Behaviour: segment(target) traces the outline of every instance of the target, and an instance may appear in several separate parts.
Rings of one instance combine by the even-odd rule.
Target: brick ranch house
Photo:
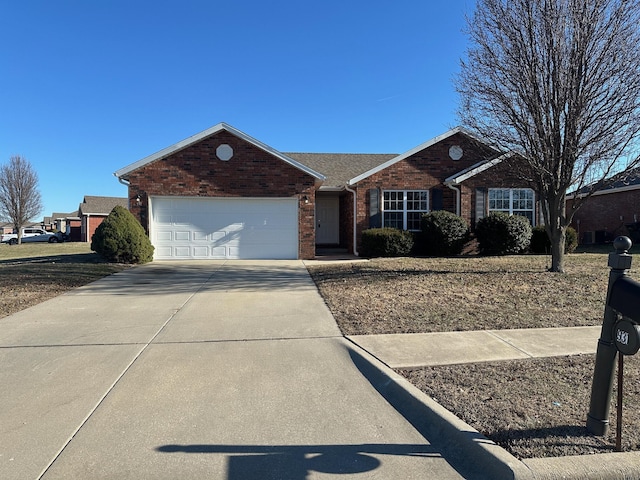
[[[119,205],[128,208],[128,199],[123,197],[90,196],[86,195],[83,200],[79,205],[77,216],[77,223],[72,223],[72,228],[77,226],[77,233],[73,237],[79,236],[75,241],[90,242],[97,228],[110,213],[115,206]]]
[[[580,244],[605,243],[620,235],[631,236],[635,244],[640,241],[639,223],[640,219],[640,169],[633,169],[615,176],[611,181],[584,201],[572,220],[572,227],[576,229]],[[567,209],[571,208],[576,193],[567,196]]]
[[[535,224],[538,213],[536,193],[512,175],[504,156],[461,128],[455,128],[402,154],[346,154],[282,153],[223,122],[116,171],[114,175],[128,187],[129,209],[148,232],[155,249],[155,259],[195,259],[218,258],[241,259],[310,259],[315,257],[317,247],[342,247],[357,255],[363,230],[371,227],[388,226],[409,230],[419,230],[421,214],[434,210],[444,209],[461,215],[472,226],[492,210],[525,215]]]

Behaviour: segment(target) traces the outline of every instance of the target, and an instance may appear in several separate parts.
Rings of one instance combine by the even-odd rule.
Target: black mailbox
[[[620,314],[636,322],[640,322],[640,283],[626,276],[617,279],[613,284],[610,294],[608,305]]]
[[[608,264],[610,268],[607,296],[601,333],[598,343],[591,394],[590,406],[587,418],[587,429],[592,433],[599,436],[606,434],[609,424],[610,401],[612,392],[615,367],[615,360],[618,354],[632,355],[640,351],[640,329],[638,325],[640,321],[640,284],[627,276],[627,272],[631,268],[632,258],[628,251],[633,244],[628,237],[617,237],[614,242],[615,252],[610,254]]]
[[[640,349],[640,312],[640,283],[626,276],[622,276],[615,281],[612,286],[609,297],[608,306],[623,316],[614,325],[614,329],[612,337],[619,352],[625,355],[635,355]]]

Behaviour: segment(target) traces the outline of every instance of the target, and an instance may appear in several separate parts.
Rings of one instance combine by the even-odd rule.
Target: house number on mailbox
[[[614,327],[614,337],[617,349],[624,355],[635,355],[640,349],[640,326],[632,322],[628,318],[623,318],[617,322]]]

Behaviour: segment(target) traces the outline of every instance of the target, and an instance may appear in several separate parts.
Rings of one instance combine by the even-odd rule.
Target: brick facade
[[[357,192],[357,241],[359,246],[363,230],[369,229],[370,189],[391,190],[429,190],[429,209],[434,210],[434,195],[437,190],[442,200],[442,209],[456,213],[457,192],[444,184],[444,180],[496,155],[484,145],[480,144],[462,133],[457,133],[418,152],[360,181],[355,188]],[[460,215],[473,227],[476,221],[475,214],[475,188],[523,188],[527,186],[512,173],[511,166],[503,162],[485,171],[472,177],[456,187],[460,192]],[[461,146],[464,153],[460,160],[452,160],[449,155],[449,148],[455,145]],[[342,208],[341,215],[347,215],[347,208]],[[353,227],[349,226],[351,236]]]
[[[609,241],[620,235],[630,236],[630,232],[625,225],[640,221],[640,188],[625,190],[621,189],[604,194],[597,194],[585,200],[574,216],[572,226],[578,233],[579,242],[584,244]],[[569,199],[567,203],[568,211],[572,206],[573,200]]]
[[[309,259],[315,257],[315,231],[314,227],[315,197],[315,179],[306,173],[248,142],[226,131],[220,131],[166,157],[145,165],[129,174],[129,189],[130,209],[146,230],[149,231],[149,196],[220,197],[297,197],[299,201],[298,254],[300,259]],[[222,143],[233,147],[233,157],[225,162],[216,157],[216,150]],[[135,200],[140,196],[140,206]]]

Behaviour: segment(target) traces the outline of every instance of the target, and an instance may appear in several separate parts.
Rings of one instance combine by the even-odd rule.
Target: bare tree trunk
[[[564,263],[565,255],[566,226],[559,226],[559,228],[551,228],[551,232],[550,236],[551,246],[552,261],[550,269],[551,272],[565,273],[565,267]]]

